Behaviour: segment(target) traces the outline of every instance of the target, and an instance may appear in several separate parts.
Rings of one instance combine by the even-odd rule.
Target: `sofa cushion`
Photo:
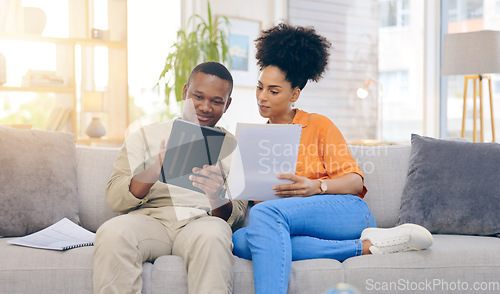
[[[87,246],[64,251],[35,249],[6,243],[13,238],[0,238],[0,293],[34,293],[38,294],[71,293],[93,293],[93,264],[94,246]],[[142,294],[151,294],[151,272],[153,267],[151,263],[143,263],[143,274],[142,272],[143,285]]]
[[[495,237],[452,235],[434,235],[434,243],[428,250],[406,252],[394,254],[376,255],[367,255],[350,258],[343,262],[345,273],[345,282],[353,285],[364,293],[455,293],[459,292],[468,293],[498,293],[498,274],[500,270],[500,256],[497,251],[500,246],[500,239]],[[483,287],[481,291],[472,291],[476,287]],[[484,289],[490,286],[489,291]],[[460,286],[463,291],[458,291]]]
[[[169,289],[171,293],[188,293],[187,284],[187,274],[183,258],[179,256],[171,255],[166,255],[158,258],[154,261],[151,277],[151,287],[152,293],[158,293],[165,292],[165,289]]]
[[[93,246],[82,247],[65,251],[47,250],[30,248],[6,243],[12,238],[0,238],[0,272],[0,293],[38,293],[42,294],[57,293],[92,293],[92,272]]]
[[[311,259],[292,262],[288,293],[292,294],[315,293],[326,293],[337,286],[339,282],[344,279],[344,272],[342,264],[338,261],[333,259]]]
[[[3,170],[0,174],[0,224],[0,236],[22,236],[43,229],[65,217],[79,224],[77,196],[77,183],[74,135],[69,133],[14,129],[0,127],[0,165]]]
[[[400,206],[401,194],[405,184],[409,161],[409,155],[411,149],[409,145],[369,146],[361,146],[353,145],[349,146],[351,153],[358,163],[361,168],[364,175],[364,182],[368,191],[364,198],[372,212],[376,220],[378,227],[392,227],[396,225],[398,221]]]
[[[408,222],[422,225],[434,233],[484,235],[500,235],[500,183],[498,173],[498,165],[500,161],[500,144],[494,143],[474,143],[444,140],[414,135],[412,137],[412,147],[407,180],[402,197],[399,224]]]
[[[90,146],[76,146],[76,159],[78,168],[77,172],[78,182],[78,199],[79,215],[82,226],[87,229],[96,232],[99,227],[102,223],[118,214],[110,210],[105,200],[105,191],[106,185],[111,176],[113,169],[113,164],[120,148],[88,147]]]

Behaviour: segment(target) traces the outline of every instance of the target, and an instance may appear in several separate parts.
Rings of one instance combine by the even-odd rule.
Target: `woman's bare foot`
[[[371,254],[370,250],[368,249],[373,245],[369,240],[366,240],[362,241],[362,255]]]

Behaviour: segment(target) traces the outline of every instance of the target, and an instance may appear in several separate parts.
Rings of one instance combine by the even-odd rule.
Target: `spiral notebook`
[[[36,248],[55,250],[59,250],[61,251],[86,246],[93,246],[95,234],[76,224],[67,218],[63,218],[63,219],[52,225],[44,229],[26,236],[10,240],[7,242],[12,244]]]

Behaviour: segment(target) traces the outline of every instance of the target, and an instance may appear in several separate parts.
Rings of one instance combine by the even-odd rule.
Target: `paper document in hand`
[[[95,238],[95,234],[87,230],[68,219],[64,218],[58,222],[42,230],[26,236],[10,240],[7,242],[12,244],[43,249],[60,250],[65,250],[85,246],[92,246]]]
[[[259,201],[277,199],[281,198],[274,194],[273,186],[280,184],[288,183],[291,181],[278,179],[277,174],[294,174],[296,168],[302,125],[268,124],[246,124],[238,123],[236,132],[237,142],[237,147],[232,157],[231,163],[230,174],[228,178],[229,196],[231,199],[242,200],[254,200]]]

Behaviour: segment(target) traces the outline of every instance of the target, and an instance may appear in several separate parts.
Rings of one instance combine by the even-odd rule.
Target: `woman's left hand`
[[[292,181],[294,183],[277,185],[273,187],[275,194],[281,197],[305,197],[317,194],[320,192],[319,185],[317,180],[312,180],[305,177],[299,176],[292,174],[282,174],[278,175],[278,179],[284,179]]]

